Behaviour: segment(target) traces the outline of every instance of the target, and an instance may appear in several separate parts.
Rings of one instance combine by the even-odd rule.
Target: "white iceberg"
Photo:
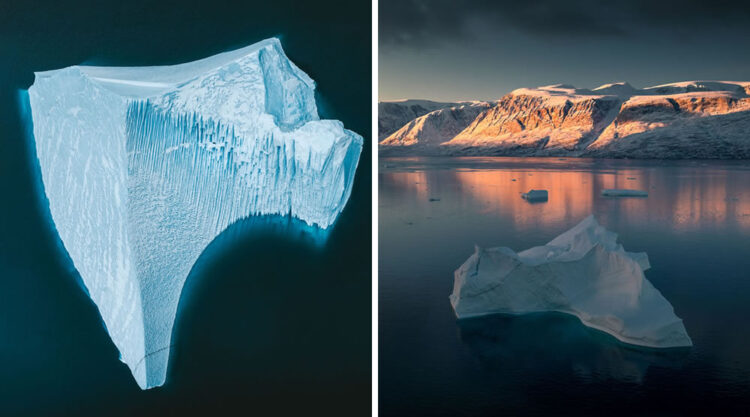
[[[150,67],[102,67],[78,66],[38,73],[28,92],[37,155],[50,212],[62,242],[98,309],[111,337],[141,388],[157,387],[165,381],[174,319],[183,284],[196,259],[210,242],[233,222],[251,215],[268,214],[291,215],[324,229],[332,225],[349,198],[363,142],[360,136],[343,128],[342,122],[318,119],[313,80],[287,59],[277,39],[269,39],[250,46],[186,64]]]
[[[647,191],[631,189],[604,189],[602,192],[602,196],[613,197],[648,197],[648,193]]]
[[[506,247],[484,249],[477,247],[474,254],[455,272],[454,288],[450,300],[457,317],[464,318],[498,313],[521,314],[544,312],[561,312],[576,316],[587,326],[610,334],[624,343],[655,348],[691,346],[692,344],[681,319],[675,315],[673,307],[644,276],[644,271],[650,267],[646,253],[627,253],[617,241],[617,234],[599,225],[592,215],[579,224],[546,244],[517,253]]]

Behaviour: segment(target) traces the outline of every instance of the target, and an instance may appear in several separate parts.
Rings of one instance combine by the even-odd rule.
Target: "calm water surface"
[[[379,188],[380,404],[382,415],[635,415],[676,416],[691,413],[729,415],[743,414],[750,410],[750,219],[750,162],[690,162],[589,160],[556,158],[389,158],[380,160]],[[457,322],[447,299],[453,284],[453,271],[469,257],[475,246],[507,246],[517,251],[543,244],[593,213],[604,226],[619,233],[621,243],[630,251],[647,251],[652,265],[645,275],[673,305],[695,344],[692,349],[661,351],[624,346],[608,336],[584,327],[576,319],[556,313],[518,317],[494,316]],[[628,188],[649,190],[649,198],[607,198],[599,196],[604,188]],[[540,188],[549,190],[549,202],[530,204],[520,197],[521,192]]]

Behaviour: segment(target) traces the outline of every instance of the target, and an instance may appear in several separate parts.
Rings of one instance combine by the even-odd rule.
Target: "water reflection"
[[[750,166],[747,162],[643,161],[611,161],[546,158],[381,158],[379,193],[379,300],[381,410],[392,415],[557,415],[566,410],[569,415],[612,415],[613,403],[623,415],[677,415],[687,415],[707,408],[705,397],[730,408],[726,415],[748,410],[750,395],[750,336],[747,331],[750,259],[747,255],[750,231]],[[693,349],[665,352],[629,347],[586,327],[572,317],[549,315],[513,317],[497,316],[458,323],[448,301],[455,269],[467,259],[476,243],[482,247],[503,246],[521,250],[547,242],[593,212],[604,226],[620,234],[620,240],[628,250],[648,252],[652,267],[645,274],[681,317],[694,343]],[[648,198],[609,198],[600,196],[604,188],[647,189]],[[548,203],[530,204],[520,197],[532,188],[549,190]]]
[[[750,171],[746,165],[739,164],[714,168],[709,164],[641,162],[634,166],[610,165],[599,161],[583,160],[572,163],[565,160],[533,160],[514,158],[503,158],[501,163],[483,158],[467,162],[480,169],[457,166],[448,170],[429,158],[405,158],[396,162],[389,160],[389,167],[380,175],[385,187],[409,189],[420,198],[433,197],[439,194],[451,194],[448,199],[460,200],[464,193],[472,196],[481,213],[512,218],[515,227],[519,230],[542,226],[553,226],[581,219],[594,212],[606,213],[609,209],[616,209],[620,220],[631,222],[657,222],[676,231],[692,231],[708,224],[714,227],[750,229],[750,189],[746,185],[750,180]],[[602,198],[601,191],[609,188],[621,188],[645,190],[649,192],[648,199],[626,198]],[[532,206],[519,195],[532,189],[548,189],[549,202]],[[408,172],[398,171],[408,167]]]
[[[633,348],[620,343],[610,336],[585,327],[574,317],[557,313],[547,313],[520,316],[496,315],[458,321],[461,339],[481,361],[484,369],[499,373],[523,372],[527,378],[547,378],[550,374],[571,373],[585,381],[592,382],[611,379],[623,382],[642,383],[650,366],[655,366],[679,369],[690,349],[677,349],[657,350]]]

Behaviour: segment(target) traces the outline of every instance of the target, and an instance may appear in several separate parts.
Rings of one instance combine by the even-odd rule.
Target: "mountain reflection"
[[[668,226],[678,232],[696,230],[705,225],[714,227],[750,229],[750,193],[746,187],[747,167],[738,166],[737,171],[685,164],[666,164],[663,168],[652,162],[630,168],[615,168],[591,162],[590,166],[542,164],[535,167],[514,158],[502,158],[508,167],[493,165],[484,168],[480,162],[478,169],[466,168],[446,170],[427,165],[423,171],[412,169],[407,172],[387,171],[380,175],[382,180],[388,187],[412,189],[421,200],[443,195],[442,204],[466,204],[465,195],[471,196],[482,214],[511,218],[517,230],[524,230],[530,227],[552,226],[574,222],[592,213],[596,213],[606,221],[608,211],[616,210],[618,219],[628,222],[658,223],[660,227]],[[649,198],[607,198],[601,196],[602,190],[611,188],[639,189],[649,191]],[[521,194],[532,189],[545,189],[549,191],[549,200],[545,203],[532,205],[521,198]]]

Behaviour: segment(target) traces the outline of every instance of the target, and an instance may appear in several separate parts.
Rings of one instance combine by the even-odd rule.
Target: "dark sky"
[[[379,0],[379,99],[422,98],[439,100],[496,99],[516,88],[562,83],[591,88],[613,81],[628,81],[636,87],[696,79],[750,80],[750,2],[647,0],[620,2],[599,2],[587,0],[552,1],[472,0]]]

